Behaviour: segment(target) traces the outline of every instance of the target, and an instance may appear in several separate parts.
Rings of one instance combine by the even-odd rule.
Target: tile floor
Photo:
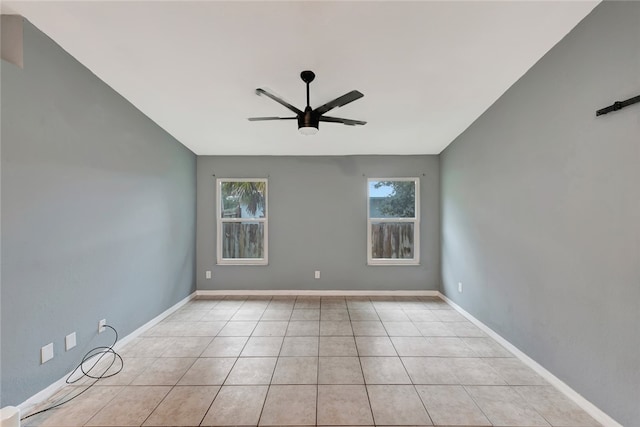
[[[24,426],[297,426],[317,425],[396,426],[400,425],[425,426],[599,426],[593,419],[510,353],[440,299],[432,297],[249,297],[195,299],[121,350],[125,368],[117,376],[102,380],[75,400],[59,408],[25,420]],[[67,386],[50,400],[55,403],[67,395],[86,389],[86,385]]]

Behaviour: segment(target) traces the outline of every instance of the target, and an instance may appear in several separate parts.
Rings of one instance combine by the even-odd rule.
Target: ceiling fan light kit
[[[262,88],[256,89],[256,95],[264,95],[279,103],[288,109],[296,113],[296,117],[253,117],[247,120],[252,121],[289,120],[297,119],[299,132],[304,135],[313,135],[317,133],[319,129],[319,122],[325,122],[340,123],[350,126],[363,125],[367,123],[363,121],[325,116],[323,115],[334,108],[341,107],[364,96],[361,92],[354,90],[314,109],[310,107],[309,85],[315,78],[315,73],[306,69],[299,75],[306,85],[306,94],[307,104],[304,111],[301,110],[279,97]]]

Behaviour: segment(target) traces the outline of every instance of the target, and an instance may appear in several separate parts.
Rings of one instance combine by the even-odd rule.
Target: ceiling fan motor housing
[[[311,107],[307,106],[305,109],[304,113],[298,116],[298,128],[308,127],[312,127],[318,129],[319,127],[319,115],[313,113]]]

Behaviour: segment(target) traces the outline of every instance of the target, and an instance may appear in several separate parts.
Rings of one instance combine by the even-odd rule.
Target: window
[[[368,265],[417,265],[419,261],[419,178],[379,178],[368,180],[368,253]]]
[[[267,179],[217,179],[217,264],[242,265],[264,265],[268,263],[267,252],[267,228]]]

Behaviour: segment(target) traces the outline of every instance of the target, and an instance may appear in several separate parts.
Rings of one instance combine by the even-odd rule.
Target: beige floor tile
[[[202,320],[204,316],[208,313],[208,310],[195,310],[191,309],[184,310],[182,309],[175,312],[171,315],[165,319],[165,321],[176,322],[189,322],[189,321],[193,322]]]
[[[242,336],[250,336],[257,325],[257,321],[229,321],[222,329],[217,336],[223,337],[224,336],[233,336],[237,337]]]
[[[213,340],[203,352],[200,357],[238,357],[248,340],[248,337],[215,337]]]
[[[212,339],[211,337],[174,337],[171,344],[162,355],[162,357],[199,357],[205,349],[211,343]]]
[[[433,300],[424,300],[424,305],[427,309],[434,310],[453,310],[453,308],[444,301],[439,299],[435,299]]]
[[[498,373],[487,363],[483,359],[477,358],[450,358],[449,360],[460,385],[506,385],[506,383]]]
[[[420,385],[416,389],[435,425],[458,426],[491,426],[491,424],[462,386]]]
[[[515,427],[520,426],[534,427],[539,426],[549,426],[542,416],[529,404],[522,398],[514,388],[507,386],[465,386],[465,388],[485,415],[494,425]]]
[[[408,318],[413,322],[428,322],[437,321],[438,319],[430,310],[426,309],[403,309]]]
[[[268,390],[268,386],[223,386],[218,393],[209,410],[202,421],[202,426],[257,426]]]
[[[49,402],[42,407],[36,410],[40,410],[55,404],[61,403],[77,395],[72,402],[67,403],[57,408],[21,421],[23,426],[82,426],[99,411],[109,403],[124,387],[120,386],[100,386],[96,385],[88,389],[85,387],[65,387],[58,395],[56,399]],[[24,413],[21,415],[29,415],[29,413]]]
[[[346,308],[336,309],[326,309],[323,307],[320,313],[320,321],[350,321],[349,313]]]
[[[466,345],[462,338],[454,337],[425,337],[428,347],[427,356],[452,357],[472,357],[476,356],[476,353]]]
[[[431,425],[432,423],[413,385],[367,385],[368,394],[371,403],[371,407],[376,425]]]
[[[288,321],[260,321],[257,325],[252,334],[252,336],[284,336],[288,325]]]
[[[402,357],[402,362],[410,377],[413,384],[449,384],[454,385],[458,384],[458,380],[455,374],[453,367],[448,358],[428,357]]]
[[[292,308],[290,309],[269,309],[265,310],[265,311],[260,319],[262,321],[289,321],[292,314]]]
[[[293,321],[320,321],[320,309],[299,309],[297,308],[293,310],[290,320]]]
[[[351,321],[381,321],[376,311],[372,309],[365,310],[363,309],[349,309],[349,316]]]
[[[353,336],[353,332],[351,326],[351,322],[347,320],[346,321],[342,321],[320,320],[320,336]]]
[[[238,310],[244,304],[244,300],[240,300],[224,299],[226,300],[220,302],[220,303],[213,308],[216,310],[233,310],[234,312]]]
[[[225,385],[255,385],[270,384],[277,358],[273,357],[257,357],[253,358],[239,358],[226,379]]]
[[[232,316],[231,321],[255,321],[260,320],[265,310],[263,309],[243,309],[241,308]]]
[[[241,357],[266,357],[271,356],[276,357],[279,355],[284,337],[250,337],[241,354]]]
[[[294,307],[294,310],[301,309],[320,309],[320,297],[297,297]]]
[[[427,338],[421,337],[391,337],[391,340],[399,356],[429,356],[432,351],[430,346],[427,342]]]
[[[386,337],[359,336],[355,337],[359,356],[398,356],[390,339],[391,338]]]
[[[298,426],[315,425],[316,419],[316,411],[317,389],[316,385],[272,385],[269,389],[264,407],[259,423],[260,426],[288,426],[293,425]]]
[[[346,302],[345,298],[341,297],[321,297],[321,309],[346,309]]]
[[[215,309],[206,313],[201,320],[210,321],[226,321],[230,320],[233,316],[237,310],[229,310]]]
[[[443,322],[460,322],[467,321],[467,319],[455,310],[434,310],[433,313],[437,319]]]
[[[319,356],[358,356],[358,354],[353,336],[321,336],[319,340]]]
[[[550,423],[554,426],[562,427],[567,426],[578,426],[582,427],[593,426],[600,426],[600,424],[596,421],[583,410],[552,386],[523,386],[514,388],[528,403]]]
[[[123,357],[132,357],[151,358],[160,357],[171,345],[173,341],[173,337],[144,337],[136,340],[134,345],[129,345],[119,352]]]
[[[468,347],[479,357],[513,357],[515,356],[491,338],[461,338]]]
[[[383,324],[389,336],[412,336],[421,337],[422,335],[415,325],[411,322],[402,322],[384,321]]]
[[[318,384],[364,384],[363,376],[359,358],[355,357],[319,357]]]
[[[346,300],[347,306],[349,310],[375,310],[371,302],[368,297],[348,297]]]
[[[448,322],[447,325],[451,331],[459,337],[487,337],[487,335],[479,328],[470,322],[465,321],[463,322]]]
[[[140,426],[151,413],[170,391],[171,387],[167,386],[125,386],[123,390],[104,407],[91,418],[86,425],[91,426]]]
[[[295,304],[297,296],[274,296],[269,303],[267,310],[283,310],[285,309],[292,310]]]
[[[399,357],[361,357],[360,359],[366,384],[411,384],[411,381]]]
[[[199,358],[194,363],[179,381],[178,385],[191,385],[195,386],[214,385],[222,385],[230,372],[236,360],[235,358]]]
[[[280,356],[318,356],[319,342],[319,337],[285,337],[281,351]]]
[[[121,371],[115,375],[99,380],[99,386],[116,385],[128,385],[145,370],[157,359],[154,358],[124,358]],[[104,373],[106,375],[110,375],[116,372],[120,365],[117,361],[111,368]],[[105,372],[99,370],[96,373]],[[89,383],[95,380],[89,379]]]
[[[290,321],[287,329],[286,336],[319,336],[319,321]]]
[[[418,328],[422,335],[426,337],[433,336],[457,336],[449,327],[449,322],[445,323],[446,322],[435,321],[437,322],[415,322],[415,326]]]
[[[142,425],[147,426],[198,426],[214,399],[220,387],[216,386],[175,386]]]
[[[318,375],[318,357],[279,357],[276,365],[271,384],[316,384]]]
[[[506,382],[508,385],[548,385],[548,382],[525,364],[516,358],[485,358],[483,360],[493,367]]]
[[[223,321],[202,321],[200,322],[195,322],[195,324],[192,328],[189,333],[184,335],[194,336],[213,337],[217,335],[227,323]]]
[[[376,306],[376,310],[381,321],[386,322],[408,322],[410,321],[409,317],[405,314],[403,310],[399,309],[385,309],[379,310]]]
[[[317,424],[326,426],[333,425],[348,425],[369,426],[373,425],[373,419],[366,389],[364,385],[318,385],[318,391],[317,414]]]
[[[152,385],[159,386],[164,385],[168,386],[175,385],[195,362],[196,358],[158,358],[151,365],[132,381],[131,385]]]
[[[386,310],[400,310],[401,308],[400,303],[388,297],[384,296],[371,296],[370,299],[374,307],[377,311]]]
[[[185,336],[189,336],[193,326],[198,323],[194,321],[166,321],[166,320],[151,328],[149,331],[145,332],[143,336],[149,337],[156,336],[170,336],[174,337]]]
[[[387,332],[382,323],[382,322],[373,320],[375,321],[352,321],[352,327],[354,335],[359,336],[387,336]]]

